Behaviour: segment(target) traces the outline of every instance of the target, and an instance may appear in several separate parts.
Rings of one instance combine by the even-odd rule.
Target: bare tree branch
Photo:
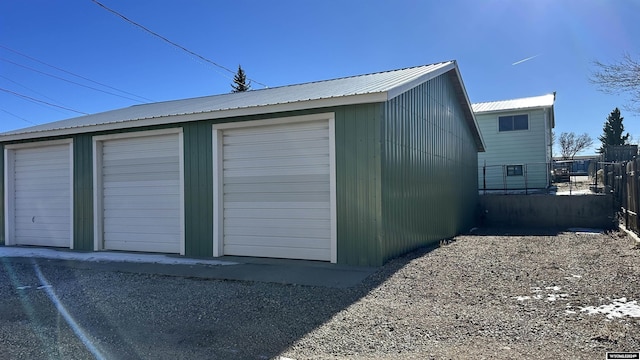
[[[593,140],[586,132],[581,135],[577,135],[573,132],[568,133],[566,132],[562,132],[559,137],[560,152],[563,159],[566,160],[571,159],[572,161],[576,154],[580,152],[593,145]]]
[[[630,95],[630,102],[627,106],[627,109],[636,112],[640,112],[640,63],[636,60],[628,53],[624,53],[621,61],[609,64],[606,64],[596,60],[592,63],[597,69],[593,71],[589,79],[591,83],[596,84],[600,91],[611,94],[620,94],[625,93]]]

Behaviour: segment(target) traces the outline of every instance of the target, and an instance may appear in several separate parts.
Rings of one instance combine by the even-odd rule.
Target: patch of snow
[[[569,310],[565,310],[565,313],[570,314],[576,314],[576,311]]]
[[[548,297],[545,299],[548,301],[555,301],[559,299],[568,297],[570,295],[562,293],[564,294],[548,294]]]
[[[83,252],[65,251],[43,248],[29,248],[0,246],[0,258],[5,257],[34,258],[41,258],[61,260],[94,261],[92,262],[120,262],[143,263],[165,264],[174,265],[236,265],[237,263],[228,261],[216,260],[186,258],[182,257],[159,254],[107,252]]]
[[[580,312],[585,312],[590,315],[599,314],[604,314],[609,319],[620,318],[625,316],[636,317],[640,317],[640,305],[638,305],[637,301],[633,301],[627,302],[625,297],[618,299],[614,299],[611,304],[607,304],[596,307],[594,306],[580,307]]]
[[[558,286],[554,286],[552,287],[547,287],[544,289],[548,290],[559,291],[561,288]]]
[[[528,296],[527,296],[518,296],[514,298],[519,301],[522,301],[527,300],[532,298]]]
[[[579,235],[596,235],[604,233],[604,230],[600,229],[590,228],[585,228],[576,227],[567,229],[569,232],[573,232]]]

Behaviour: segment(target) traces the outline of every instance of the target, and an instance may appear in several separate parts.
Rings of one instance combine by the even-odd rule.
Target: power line
[[[4,78],[4,79],[17,85],[32,92],[50,100],[56,102],[60,103],[61,105],[65,105],[54,99],[48,96],[30,88],[5,76],[1,75],[0,74],[0,78]]]
[[[33,122],[29,120],[12,113],[4,109],[0,108],[0,111],[2,111],[8,114],[24,121],[30,124],[34,125],[38,125],[38,124]]]
[[[59,108],[77,113],[85,115],[89,115],[90,114],[80,111],[76,110],[62,106],[54,104],[41,100],[25,95],[6,89],[2,88],[0,88],[0,90],[13,95],[19,97],[35,102],[41,103],[50,106],[54,107]]]
[[[146,101],[153,102],[154,100],[138,95],[119,89],[97,81],[88,78],[74,73],[53,65],[47,63],[13,49],[7,47],[1,44],[0,43],[0,47],[6,50],[27,58],[31,60],[42,64],[50,67],[57,70],[68,74],[82,79],[93,83],[99,85],[130,95],[146,100]]]
[[[14,62],[5,58],[0,58],[0,60],[10,63],[14,65],[51,77],[66,82],[83,87],[97,91],[115,96],[131,100],[139,103],[143,103],[142,101],[129,97],[111,92],[90,86],[66,79],[62,77],[44,72],[31,67]]]
[[[104,9],[114,14],[129,23],[144,30],[152,35],[157,37],[173,46],[178,48],[206,62],[224,70],[230,73],[235,75],[237,73],[228,68],[215,62],[184,47],[151,30],[140,24],[130,19],[116,11],[108,7],[96,0],[90,0]],[[264,87],[267,88],[268,86],[254,79],[248,78],[247,79]]]

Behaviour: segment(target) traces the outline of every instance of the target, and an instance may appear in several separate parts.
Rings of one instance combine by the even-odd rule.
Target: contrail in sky
[[[537,55],[536,55],[520,60],[516,62],[512,63],[512,65],[517,65],[522,63],[533,59],[541,55],[539,54]]]

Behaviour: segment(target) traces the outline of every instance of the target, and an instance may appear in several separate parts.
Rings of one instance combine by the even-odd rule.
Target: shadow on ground
[[[10,358],[51,359],[82,359],[86,358],[123,359],[187,359],[196,358],[219,359],[271,359],[373,290],[409,262],[435,249],[431,245],[390,261],[382,267],[373,269],[364,280],[353,286],[332,287],[283,284],[254,281],[212,279],[179,273],[174,275],[149,273],[148,269],[112,269],[103,265],[41,259],[2,258],[5,271],[0,273],[0,290],[3,295],[3,306],[0,310],[0,334],[4,339],[4,352]],[[190,265],[192,274],[198,274],[198,268]],[[300,271],[300,267],[293,266],[290,271]]]

